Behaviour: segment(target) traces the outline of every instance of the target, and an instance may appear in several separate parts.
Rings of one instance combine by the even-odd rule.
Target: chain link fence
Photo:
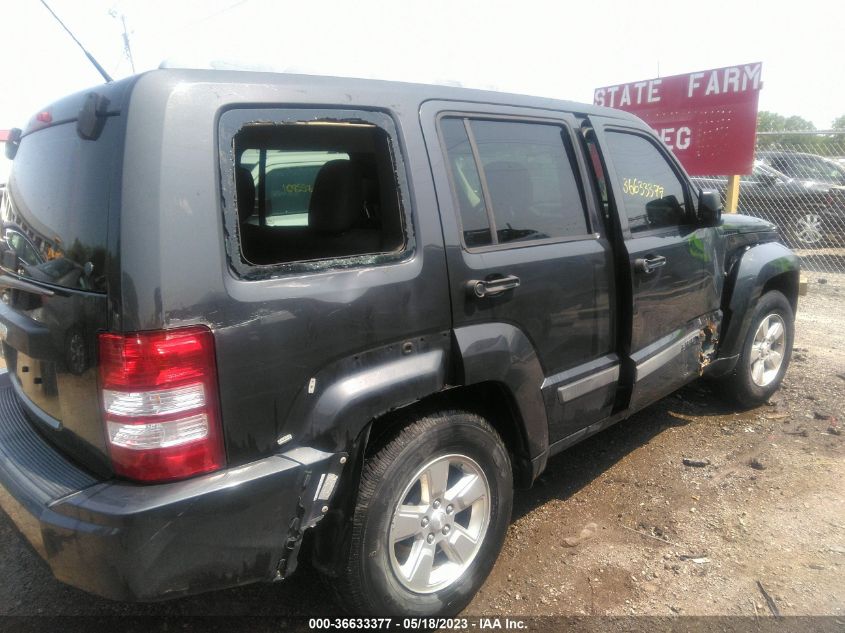
[[[766,219],[778,225],[784,240],[802,258],[802,266],[805,270],[827,273],[845,273],[845,131],[814,132],[759,133],[753,173],[740,178],[738,212]],[[704,189],[719,190],[725,200],[728,181],[728,176],[703,176],[692,179]]]

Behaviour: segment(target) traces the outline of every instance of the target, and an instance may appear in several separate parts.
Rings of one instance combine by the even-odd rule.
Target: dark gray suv
[[[515,486],[530,486],[552,456],[705,374],[720,380],[746,407],[764,401],[778,387],[790,361],[799,264],[767,221],[721,214],[717,194],[699,191],[650,129],[630,114],[581,104],[471,90],[370,81],[252,73],[158,70],[71,96],[41,111],[8,147],[14,159],[3,226],[38,250],[37,262],[21,267],[14,245],[0,243],[0,337],[9,372],[0,385],[0,503],[60,580],[112,599],[151,600],[254,582],[286,579],[306,555],[349,610],[367,614],[450,615],[465,607],[490,571],[506,534]]]

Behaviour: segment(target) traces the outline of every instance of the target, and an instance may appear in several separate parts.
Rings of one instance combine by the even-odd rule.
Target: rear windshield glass
[[[8,196],[3,209],[2,240],[0,244],[0,265],[7,270],[33,280],[69,288],[100,292],[105,292],[105,273],[109,190],[119,141],[120,127],[117,117],[109,117],[100,137],[95,141],[80,139],[74,122],[52,126],[25,136],[14,160],[8,187]]]

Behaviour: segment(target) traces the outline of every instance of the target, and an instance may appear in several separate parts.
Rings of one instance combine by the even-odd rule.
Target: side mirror
[[[698,219],[700,224],[704,226],[716,226],[720,222],[723,209],[721,198],[719,193],[715,191],[701,191],[698,203]]]

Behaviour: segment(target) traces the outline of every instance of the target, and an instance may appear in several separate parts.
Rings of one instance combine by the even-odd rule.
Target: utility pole
[[[127,29],[125,15],[121,12],[119,16],[121,20],[123,31],[124,53],[130,64],[132,70],[132,74],[135,74],[134,60],[132,54],[129,36]],[[118,18],[118,13],[115,9],[111,9],[108,14],[114,18]]]

